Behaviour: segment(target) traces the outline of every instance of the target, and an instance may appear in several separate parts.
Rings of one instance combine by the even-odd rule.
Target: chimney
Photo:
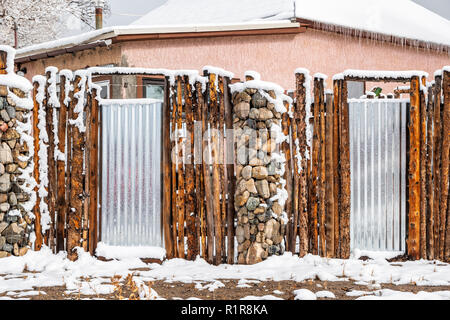
[[[103,14],[104,0],[96,0],[95,3],[95,13],[96,25],[96,29],[102,29],[103,27]]]

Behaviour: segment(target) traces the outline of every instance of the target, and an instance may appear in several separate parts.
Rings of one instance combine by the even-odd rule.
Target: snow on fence
[[[203,76],[192,70],[171,71],[164,69],[94,68],[73,72],[49,67],[45,76],[35,76],[33,95],[34,104],[32,121],[34,145],[28,148],[33,154],[34,178],[37,183],[30,197],[36,204],[30,205],[27,214],[34,222],[35,233],[34,248],[38,250],[44,243],[56,251],[66,250],[71,259],[77,259],[75,247],[80,246],[94,255],[101,236],[101,183],[98,140],[101,133],[99,122],[99,88],[91,82],[94,74],[157,74],[165,77],[165,94],[162,111],[161,214],[164,243],[168,258],[176,257],[192,259],[199,255],[212,263],[252,263],[269,255],[280,254],[285,250],[303,256],[310,253],[328,257],[350,258],[351,183],[349,105],[347,90],[347,81],[396,82],[410,84],[406,87],[399,87],[396,94],[406,93],[411,96],[407,108],[406,157],[406,252],[411,259],[422,258],[448,260],[450,256],[449,184],[450,108],[450,71],[448,67],[436,73],[434,82],[426,83],[426,74],[419,72],[368,72],[348,70],[333,77],[333,91],[325,91],[324,74],[310,75],[306,69],[295,70],[296,87],[291,100],[279,86],[261,81],[258,72],[246,72],[245,81],[231,85],[233,74],[218,68],[204,67]],[[263,154],[251,148],[243,131],[254,128],[270,131],[269,137],[275,139],[276,149]],[[0,88],[10,104],[25,102],[25,98],[14,98],[1,81],[11,57],[0,53]],[[239,153],[240,139],[249,147],[242,164]],[[262,167],[253,182],[247,166]],[[15,75],[8,87],[23,86],[23,79]],[[28,141],[25,127],[17,131],[24,141]],[[272,177],[266,176],[273,163],[276,169]],[[59,74],[60,84],[55,82]]]

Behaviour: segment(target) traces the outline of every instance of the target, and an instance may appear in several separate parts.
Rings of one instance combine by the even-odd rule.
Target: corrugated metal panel
[[[406,213],[406,120],[407,100],[392,99],[372,100],[351,100],[349,102],[350,121],[351,195],[351,248],[379,251],[405,251]]]
[[[134,246],[162,246],[161,206],[161,121],[162,103],[135,103],[127,102],[126,104],[110,103],[101,107],[102,117],[102,241],[111,245]]]

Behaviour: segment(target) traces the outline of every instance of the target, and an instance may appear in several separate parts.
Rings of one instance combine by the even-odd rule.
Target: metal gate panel
[[[351,249],[356,249],[380,251],[404,251],[406,235],[406,115],[408,100],[400,99],[377,99],[369,100],[349,99],[349,106],[351,181],[351,212],[350,217]]]
[[[143,100],[128,101],[112,100],[103,100],[101,104],[102,120],[102,208],[101,212],[102,216],[102,237],[101,241],[109,245],[132,246],[162,246],[161,207],[161,132],[162,103]]]

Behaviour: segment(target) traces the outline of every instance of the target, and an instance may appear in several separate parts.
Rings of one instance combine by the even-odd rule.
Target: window
[[[95,82],[95,84],[99,85],[101,88],[100,97],[103,99],[109,99],[110,97],[110,81],[108,80],[103,81]]]
[[[361,81],[348,81],[347,83],[348,93],[348,97],[349,99],[354,98],[358,99],[359,98],[365,94],[365,83]]]
[[[143,79],[144,90],[143,91],[143,97],[153,99],[164,100],[164,80],[154,79]]]

